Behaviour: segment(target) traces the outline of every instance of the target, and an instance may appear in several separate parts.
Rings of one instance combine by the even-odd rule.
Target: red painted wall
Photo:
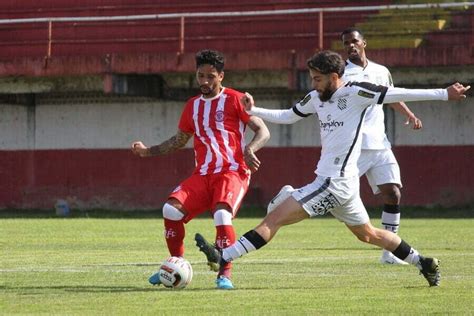
[[[73,208],[141,209],[160,208],[171,190],[183,179],[193,171],[193,150],[186,149],[172,155],[145,159],[134,156],[127,150],[52,150],[30,151],[0,151],[0,208],[33,208],[52,209],[57,198],[68,199]],[[474,172],[469,168],[474,152],[474,146],[453,146],[413,147],[403,146],[393,149],[400,163],[404,185],[402,200],[402,205],[443,205],[448,206],[474,204]],[[265,205],[279,189],[283,185],[288,183],[297,186],[304,185],[314,178],[313,170],[320,153],[320,148],[275,148],[264,148],[258,153],[263,163],[259,172],[253,176],[250,190],[245,200],[246,203]],[[380,201],[372,195],[367,186],[362,185],[362,196],[366,205],[381,205]]]

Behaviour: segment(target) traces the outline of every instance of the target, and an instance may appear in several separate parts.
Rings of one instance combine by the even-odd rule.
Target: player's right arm
[[[145,146],[141,141],[137,141],[132,143],[132,152],[137,155],[141,157],[147,157],[159,155],[163,155],[171,153],[175,151],[184,147],[193,135],[179,130],[176,134],[167,140],[158,145],[153,146],[149,147]]]
[[[279,110],[256,107],[253,97],[249,93],[245,93],[241,100],[245,107],[246,111],[250,114],[261,118],[266,121],[273,123],[282,124],[292,124],[300,120],[305,117],[309,116],[315,112],[314,107],[307,105],[305,108],[304,105],[310,101],[312,93],[308,94],[305,98],[289,109]]]

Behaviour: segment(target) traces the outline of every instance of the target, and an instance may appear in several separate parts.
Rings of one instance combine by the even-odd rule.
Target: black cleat
[[[439,269],[439,260],[435,258],[425,258],[421,256],[420,255],[420,260],[418,265],[417,265],[420,269],[420,273],[423,274],[423,275],[428,282],[430,286],[439,286],[440,284],[441,275]]]
[[[218,272],[220,268],[219,262],[221,261],[221,255],[219,250],[212,244],[206,241],[206,240],[201,234],[197,233],[196,233],[195,237],[196,245],[202,253],[203,252],[206,256],[208,261],[208,265],[212,271]]]

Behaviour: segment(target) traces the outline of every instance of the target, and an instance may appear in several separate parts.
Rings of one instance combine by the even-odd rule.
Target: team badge
[[[215,116],[216,121],[219,122],[223,122],[224,120],[224,112],[222,111],[216,111]]]
[[[358,93],[358,95],[363,97],[373,99],[375,96],[376,95],[362,90],[359,90]]]
[[[338,99],[338,105],[337,105],[340,110],[342,110],[346,109],[347,105],[347,101],[344,97],[343,99]]]

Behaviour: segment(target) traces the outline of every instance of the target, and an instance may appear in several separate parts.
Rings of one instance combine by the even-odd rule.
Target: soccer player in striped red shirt
[[[235,243],[235,233],[231,222],[238,210],[249,185],[250,173],[258,170],[260,162],[254,153],[266,143],[270,136],[268,129],[261,119],[247,114],[240,100],[243,93],[221,86],[224,75],[224,58],[221,53],[210,50],[203,50],[196,54],[196,78],[202,93],[188,100],[182,113],[176,135],[156,146],[147,147],[140,141],[132,143],[132,151],[142,157],[166,154],[173,152],[185,146],[189,139],[193,136],[196,167],[192,175],[175,188],[164,205],[163,210],[166,242],[171,255],[180,257],[184,256],[184,248],[185,224],[198,215],[209,210],[213,215],[216,231],[216,247],[225,248]],[[231,263],[220,271],[216,281],[217,288],[224,289],[234,288],[231,279]],[[249,144],[245,144],[244,134],[247,125],[255,134]],[[160,284],[158,273],[149,278],[151,284]],[[218,271],[220,267],[211,265],[211,269]]]

